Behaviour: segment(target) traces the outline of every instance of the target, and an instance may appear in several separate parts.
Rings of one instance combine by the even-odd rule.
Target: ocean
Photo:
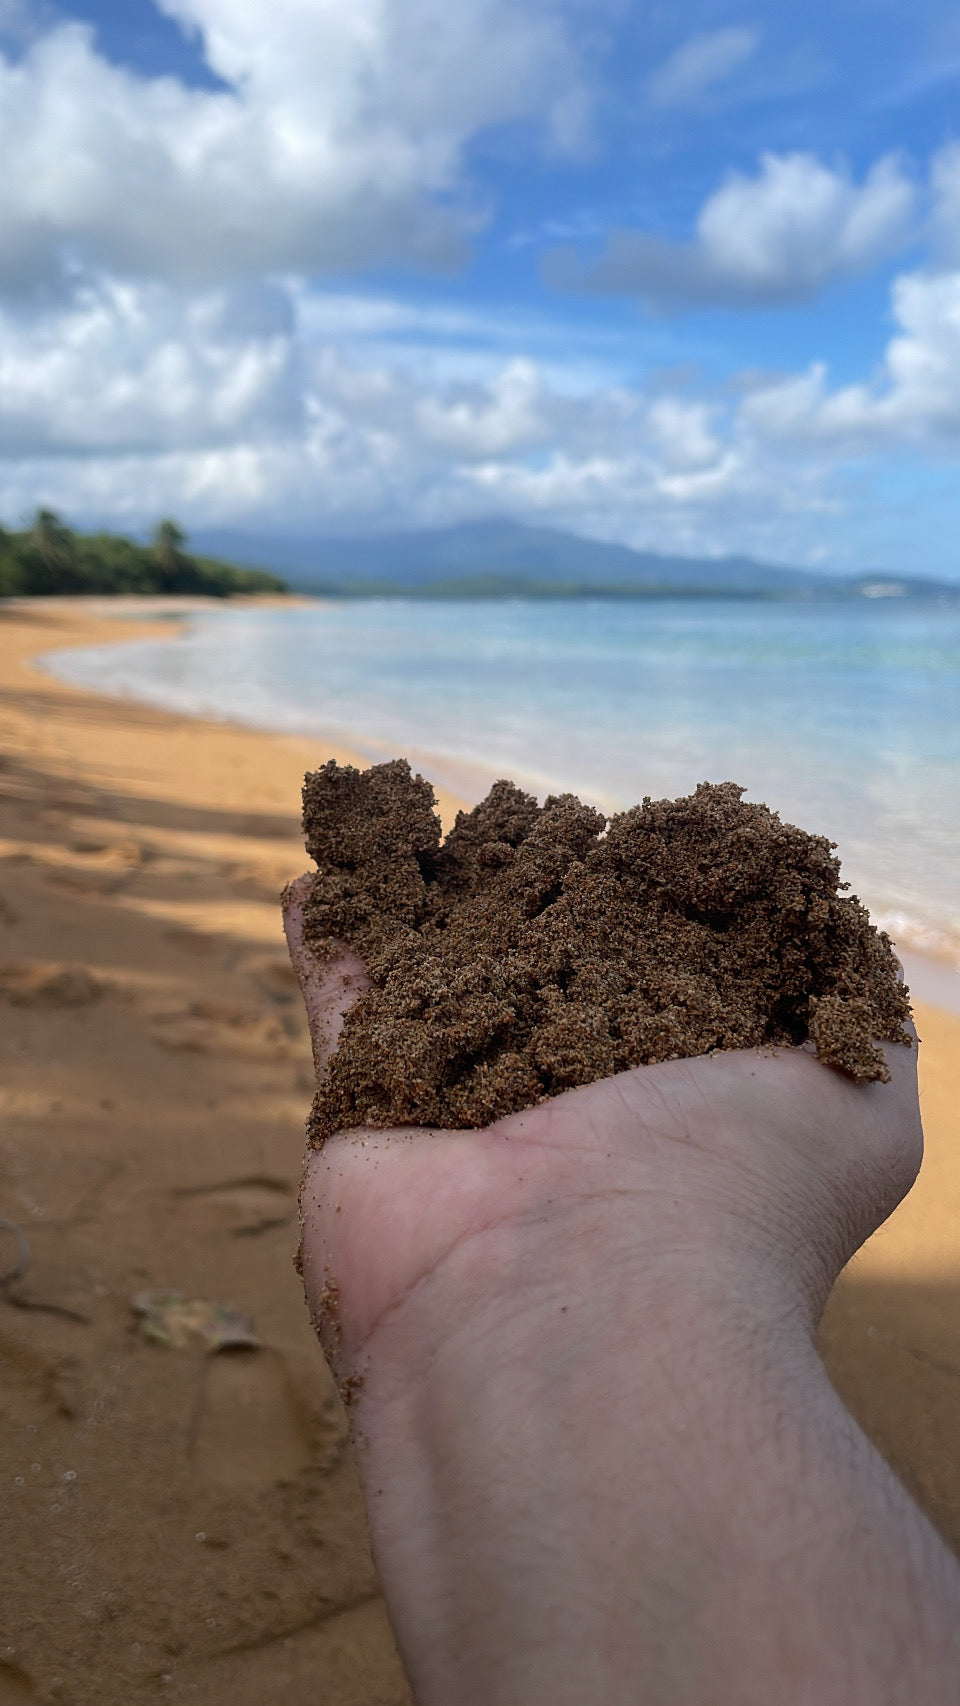
[[[43,665],[63,680],[160,706],[338,742],[374,761],[403,754],[430,777],[475,800],[496,776],[509,776],[538,795],[570,790],[611,812],[650,797],[688,794],[700,780],[733,780],[786,817],[837,842],[846,878],[898,941],[960,960],[960,610],[887,600],[831,605],[710,600],[433,602],[380,599],[196,613],[178,640],[152,639],[50,654]]]

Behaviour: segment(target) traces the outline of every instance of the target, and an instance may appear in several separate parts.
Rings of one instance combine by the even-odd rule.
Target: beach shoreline
[[[0,1676],[28,1697],[113,1706],[157,1697],[258,1706],[267,1698],[329,1706],[403,1706],[409,1699],[376,1587],[343,1412],[314,1345],[293,1266],[297,1184],[312,1078],[309,1044],[283,945],[278,890],[306,865],[298,823],[301,775],[326,760],[364,763],[348,746],[191,717],[70,686],[32,665],[38,653],[141,636],[145,617],[171,636],[192,601],[59,600],[11,601],[0,612],[0,1216],[25,1230],[31,1266],[0,1298],[0,1467],[13,1494],[0,1569]],[[844,1274],[826,1314],[820,1342],[837,1388],[954,1546],[960,1546],[960,1366],[955,1347],[960,1318],[960,1016],[921,999],[917,1009],[928,1155],[918,1187]],[[250,1317],[262,1349],[213,1354],[195,1339],[182,1348],[143,1335],[131,1299],[172,1289]],[[460,802],[448,791],[440,800],[446,825]],[[8,1235],[0,1247],[0,1272],[15,1255]]]
[[[340,601],[291,608],[192,610],[175,639],[161,638],[148,620],[134,642],[46,653],[36,663],[60,680],[185,714],[349,747],[371,764],[404,752],[414,768],[462,799],[479,800],[501,775],[540,798],[569,791],[609,815],[642,799],[688,795],[701,780],[745,782],[747,800],[775,807],[783,820],[826,834],[838,844],[845,879],[904,951],[960,968],[960,889],[950,848],[960,843],[960,821],[954,805],[951,695],[942,691],[948,654],[926,629],[894,638],[890,624],[825,633],[820,650],[778,617],[770,629],[687,615],[611,629],[605,613],[576,623],[568,605],[546,613],[504,602],[451,613],[448,607]],[[913,680],[914,653],[932,645],[922,694]],[[939,983],[917,985],[921,999],[940,1000]],[[960,972],[949,1004],[960,1008]],[[759,716],[743,715],[754,695]]]
[[[104,689],[104,696],[120,700],[131,699],[205,723],[270,734],[281,740],[318,741],[331,751],[349,751],[353,762],[362,766],[394,758],[401,749],[413,769],[426,776],[436,788],[445,830],[460,805],[471,805],[484,796],[503,771],[494,764],[399,742],[369,730],[361,735],[348,726],[325,726],[322,721],[307,733],[259,717],[243,718],[234,712],[187,708],[154,693],[139,695],[127,681]],[[960,1015],[960,936],[944,923],[920,922],[889,902],[886,908],[870,907],[876,925],[890,935],[907,973],[907,979],[917,999]],[[230,600],[229,607],[221,600],[194,597],[166,598],[51,600],[46,602],[68,612],[80,602],[91,616],[153,624],[147,640],[182,638],[186,632],[185,617],[207,613],[222,613],[226,609],[289,609],[322,607],[324,600],[292,595]],[[70,645],[53,648],[31,660],[32,669],[89,692],[89,682],[73,678],[69,668],[58,668],[60,653],[86,649]],[[511,770],[510,777],[542,798],[551,787]],[[586,795],[588,802],[610,812],[617,808]],[[40,600],[8,601],[34,607]],[[168,619],[166,630],[157,630],[156,623]],[[171,607],[175,608],[174,628],[169,627]],[[111,635],[111,644],[130,637]],[[144,638],[142,627],[134,632],[137,640]]]

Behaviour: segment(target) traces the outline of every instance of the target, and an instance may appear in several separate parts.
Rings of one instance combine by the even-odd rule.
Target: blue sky
[[[13,524],[44,501],[78,522],[141,529],[166,512],[193,526],[322,536],[502,515],[666,551],[734,552],[846,570],[871,566],[960,577],[960,12],[939,0],[835,0],[762,9],[692,0],[642,6],[624,0],[124,0],[0,0],[0,515]]]

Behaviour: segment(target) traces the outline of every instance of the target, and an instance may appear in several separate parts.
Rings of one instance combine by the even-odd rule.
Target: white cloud
[[[714,554],[717,540],[709,534],[709,511],[716,501],[729,501],[749,488],[742,455],[728,449],[707,468],[677,471],[638,450],[614,455],[590,454],[578,458],[560,449],[541,467],[489,462],[470,471],[470,480],[496,510],[506,508],[540,520],[560,517],[573,526],[586,524],[601,536],[609,535],[612,516],[618,517],[613,536],[629,536],[630,525],[656,516],[664,538],[676,538],[678,521],[689,522],[691,510],[703,513],[699,549]]]
[[[713,430],[712,420],[718,411],[701,401],[693,401],[669,394],[656,399],[649,408],[647,419],[655,440],[660,446],[668,464],[680,469],[694,470],[717,464],[722,455],[723,446]]]
[[[830,170],[810,155],[764,156],[760,176],[752,180],[734,173],[704,206],[697,222],[697,236],[715,271],[758,291],[779,294],[812,289],[830,274],[869,266],[904,235],[915,191],[896,160],[887,156],[873,167],[859,188],[845,174]]]
[[[513,451],[549,440],[551,426],[544,415],[545,389],[536,365],[527,358],[514,358],[502,369],[488,386],[458,387],[452,397],[427,396],[416,405],[415,418],[426,441],[467,457],[484,456]]]
[[[42,315],[0,313],[0,454],[86,456],[96,452],[161,451],[173,445],[188,451],[250,435],[260,438],[298,424],[302,416],[299,379],[295,377],[290,303],[278,289],[253,285],[228,294],[220,290],[187,301],[158,286],[101,281],[84,285],[70,304]]]
[[[89,27],[68,22],[43,34],[16,63],[0,56],[0,149],[5,163],[0,189],[0,288],[30,292],[57,279],[64,258],[119,274],[205,283],[265,270],[306,272],[399,260],[449,265],[479,213],[464,178],[465,145],[488,127],[521,120],[540,121],[557,145],[573,143],[587,100],[567,21],[552,0],[349,0],[165,0],[165,10],[200,36],[209,66],[231,85],[227,91],[190,88],[169,77],[149,79],[109,63],[96,52]]]
[[[836,447],[893,446],[919,442],[955,446],[960,432],[960,271],[935,274],[919,272],[900,276],[893,286],[893,311],[900,328],[887,346],[881,372],[873,384],[859,383],[830,390],[826,365],[818,362],[802,375],[756,388],[743,404],[743,419],[767,440],[819,443]]]
[[[845,170],[829,168],[809,153],[767,154],[754,178],[733,172],[700,208],[693,242],[675,242],[641,232],[622,230],[612,233],[604,256],[581,276],[580,285],[587,290],[635,294],[662,307],[703,304],[750,306],[806,300],[831,279],[867,269],[906,240],[916,201],[916,190],[895,156],[879,159],[859,186]],[[567,256],[561,259],[566,283],[575,282]]]
[[[661,109],[692,105],[709,90],[725,80],[754,54],[760,40],[755,30],[742,26],[732,26],[713,31],[695,34],[674,51],[648,80],[646,92],[651,106]]]
[[[294,150],[319,138],[331,143],[389,131],[413,144],[444,149],[488,125],[532,114],[564,127],[568,117],[567,106],[580,87],[574,56],[557,3],[517,4],[502,0],[393,0],[243,0],[159,0],[164,11],[202,36],[211,69],[286,117]]]

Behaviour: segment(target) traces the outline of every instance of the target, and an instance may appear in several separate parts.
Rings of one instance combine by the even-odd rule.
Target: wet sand
[[[54,647],[136,637],[144,627],[80,605],[0,608],[0,1215],[28,1235],[30,1267],[0,1294],[0,1456],[4,1512],[0,1570],[0,1706],[32,1700],[110,1706],[158,1699],[233,1706],[400,1706],[409,1699],[377,1592],[342,1408],[313,1343],[293,1265],[296,1187],[312,1080],[308,1041],[279,931],[278,889],[305,866],[296,808],[303,771],[349,752],[185,718],[70,689],[29,668],[29,658]],[[824,1320],[823,1347],[837,1387],[954,1545],[960,1544],[960,1016],[918,1008],[928,1158],[917,1190],[844,1275]],[[167,1288],[237,1309],[252,1320],[262,1348],[208,1353],[199,1341],[180,1350],[143,1336],[130,1299]],[[0,1230],[0,1273],[16,1263],[17,1241]]]

